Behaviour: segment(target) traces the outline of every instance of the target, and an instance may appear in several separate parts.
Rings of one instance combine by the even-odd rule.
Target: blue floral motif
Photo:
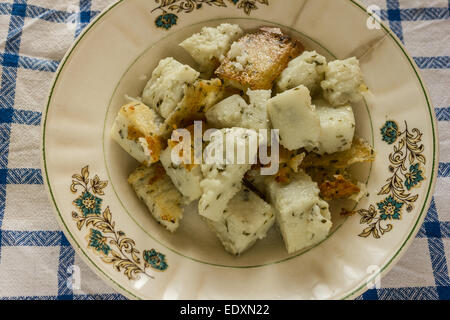
[[[145,250],[143,253],[144,260],[153,268],[157,270],[163,271],[167,269],[168,265],[165,259],[165,255],[160,253],[153,249],[149,250]]]
[[[167,30],[171,29],[172,26],[177,24],[179,18],[178,14],[182,12],[186,13],[190,13],[201,8],[205,7],[205,4],[211,7],[226,8],[233,5],[238,9],[243,9],[246,14],[250,15],[252,11],[258,9],[258,4],[269,6],[269,0],[176,0],[164,1],[154,0],[159,5],[150,12],[160,10],[163,12],[155,19],[155,25],[159,28]]]
[[[79,208],[85,217],[89,216],[90,215],[97,215],[97,216],[101,214],[101,205],[103,200],[100,198],[98,198],[93,195],[89,192],[88,191],[84,191],[78,198],[74,200],[74,204]]]
[[[381,132],[383,139],[383,141],[387,142],[389,145],[394,144],[397,139],[399,133],[398,130],[398,125],[393,121],[387,121],[383,127],[381,128]]]
[[[178,16],[174,14],[170,13],[166,13],[161,15],[156,18],[155,23],[157,27],[166,29],[167,30],[171,28],[172,26],[177,24]]]
[[[359,223],[368,225],[358,236],[366,238],[372,235],[376,240],[393,229],[393,224],[387,221],[402,219],[403,211],[409,213],[415,209],[415,203],[419,198],[420,194],[413,194],[412,189],[419,187],[422,181],[426,181],[425,170],[426,158],[424,154],[425,145],[421,143],[423,134],[420,129],[416,128],[409,130],[407,121],[405,121],[405,129],[401,128],[396,121],[388,120],[381,129],[382,140],[393,147],[393,152],[389,154],[389,163],[388,168],[391,174],[377,195],[383,195],[383,199],[379,201],[376,205],[371,204],[369,209],[360,209],[356,212],[362,217]]]
[[[386,219],[393,220],[391,219],[398,220],[401,218],[401,209],[404,203],[402,202],[398,202],[391,196],[390,196],[383,201],[377,204],[378,208],[381,214],[380,213],[380,218],[383,220],[388,220]]]
[[[410,166],[409,173],[404,174],[406,175],[405,185],[408,190],[410,190],[424,180],[423,173],[422,169],[421,171],[418,163]]]
[[[97,251],[102,253],[106,256],[108,255],[111,250],[111,249],[107,243],[107,238],[103,236],[103,235],[100,231],[93,229],[90,230],[89,238],[89,242],[88,246],[92,247],[93,248]]]

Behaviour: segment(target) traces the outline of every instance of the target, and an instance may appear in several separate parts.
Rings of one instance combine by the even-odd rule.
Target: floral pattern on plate
[[[218,7],[228,7],[227,2],[235,6],[239,9],[241,9],[248,15],[250,15],[252,11],[258,9],[257,3],[267,5],[269,5],[269,0],[155,0],[155,2],[160,5],[152,10],[152,12],[160,9],[161,13],[155,20],[155,24],[158,28],[162,28],[168,30],[173,26],[176,25],[179,18],[178,14],[183,13],[189,13],[199,9],[205,6]]]
[[[382,140],[390,145],[397,143],[393,148],[393,152],[389,156],[389,171],[392,173],[386,181],[387,183],[379,190],[378,195],[386,197],[375,205],[371,204],[368,209],[361,209],[356,212],[361,216],[360,223],[368,225],[359,236],[364,237],[372,236],[377,239],[393,229],[393,225],[386,221],[401,220],[404,211],[411,212],[414,208],[414,204],[418,199],[419,195],[411,193],[411,190],[420,186],[421,182],[425,180],[424,169],[420,166],[426,164],[426,159],[423,154],[424,150],[424,146],[422,143],[422,133],[419,129],[415,128],[410,131],[406,122],[404,131],[400,131],[399,125],[394,121],[388,120],[381,129]]]
[[[127,237],[124,231],[116,230],[116,225],[112,218],[112,214],[108,206],[102,211],[102,207],[103,199],[99,197],[105,194],[103,189],[108,185],[108,181],[101,181],[97,174],[93,179],[89,178],[89,167],[85,166],[81,171],[81,174],[73,174],[70,191],[75,194],[82,193],[72,202],[78,211],[72,211],[72,218],[76,221],[78,230],[82,231],[84,226],[89,231],[86,237],[88,243],[87,247],[91,249],[105,262],[112,265],[118,272],[122,272],[131,280],[137,279],[139,274],[144,274],[153,279],[155,277],[149,273],[149,268],[158,271],[165,271],[168,267],[165,255],[153,249],[143,251],[141,260],[140,252],[136,247],[135,241]]]

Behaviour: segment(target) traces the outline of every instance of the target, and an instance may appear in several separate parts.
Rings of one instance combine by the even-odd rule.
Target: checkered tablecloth
[[[95,275],[75,253],[58,226],[44,188],[40,167],[40,152],[39,147],[41,115],[53,75],[65,52],[83,28],[103,9],[114,0],[0,0],[0,72],[1,76],[0,93],[0,299],[125,299]],[[381,281],[381,289],[371,289],[358,299],[450,299],[450,280],[448,271],[450,258],[450,208],[448,204],[450,189],[450,12],[450,0],[363,0],[364,5],[378,5],[381,9],[380,15],[403,42],[419,66],[435,105],[439,124],[441,152],[437,189],[423,227],[403,258]],[[77,279],[72,279],[74,265],[76,269]]]

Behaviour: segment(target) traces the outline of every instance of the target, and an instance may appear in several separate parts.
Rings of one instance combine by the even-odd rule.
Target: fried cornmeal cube
[[[129,177],[128,181],[135,191],[139,199],[145,203],[153,217],[170,232],[175,232],[179,226],[180,221],[183,216],[185,200],[180,192],[176,188],[160,163],[157,163],[149,167],[142,166],[137,168]]]
[[[321,85],[325,99],[333,106],[347,105],[346,104],[359,102],[363,98],[362,93],[368,90],[367,86],[364,83],[359,61],[356,57],[352,57],[345,60],[337,60],[329,62],[325,70],[325,80],[321,81]]]
[[[306,86],[312,94],[315,94],[320,88],[321,81],[324,80],[324,76],[327,65],[326,58],[315,51],[305,51],[298,57],[289,62],[288,66],[282,73],[277,82],[276,88],[279,93],[296,87],[300,85]]]
[[[161,157],[161,162],[176,188],[187,198],[189,202],[197,200],[202,196],[202,190],[200,184],[203,179],[202,171],[201,170],[201,166],[197,164],[192,164],[176,163],[172,160],[172,156],[173,148],[169,145],[166,150],[163,151]]]
[[[204,152],[205,153],[204,162],[201,167],[204,178],[200,184],[203,193],[200,199],[198,209],[200,215],[210,220],[216,221],[220,221],[229,202],[242,188],[242,180],[246,172],[250,170],[253,162],[257,155],[257,150],[256,146],[258,139],[258,135],[256,131],[242,128],[229,128],[220,130],[212,134],[210,142]]]
[[[206,114],[206,119],[210,125],[216,128],[238,127],[256,130],[265,129],[270,129],[270,122],[268,118],[267,107],[267,103],[271,96],[271,90],[256,90],[254,91],[249,89],[247,92],[250,101],[250,105],[239,95],[234,95],[227,98],[210,108]]]
[[[162,152],[160,160],[166,171],[167,175],[171,178],[174,185],[183,195],[189,203],[199,199],[202,194],[202,190],[200,184],[203,179],[203,175],[201,170],[202,148],[196,151],[196,144],[203,146],[207,143],[202,141],[203,135],[207,129],[207,125],[202,122],[202,133],[200,137],[196,137],[195,134],[197,124],[191,125],[187,127],[174,130],[171,137],[168,141],[168,147]],[[182,134],[188,132],[190,136],[190,141],[184,139],[189,137]]]
[[[123,106],[118,113],[110,133],[112,138],[127,152],[134,158],[141,163],[145,165],[149,165],[158,161],[167,136],[168,132],[164,130],[164,126],[161,117],[155,111],[144,104],[139,102],[133,102]]]
[[[151,79],[149,80],[144,89],[142,97],[144,103],[153,108],[165,119],[169,116],[183,98],[186,85],[193,84],[201,74],[189,66],[181,63],[171,57],[169,57],[160,61],[158,65],[152,73]]]
[[[286,246],[288,253],[293,253],[316,244],[325,239],[328,235],[332,226],[331,217],[328,204],[323,200],[319,196],[320,191],[317,184],[303,171],[299,171],[288,183],[281,183],[274,179],[270,181],[267,188],[270,200],[276,211],[276,219]]]
[[[234,255],[239,255],[253,246],[257,241],[266,237],[267,233],[273,225],[275,221],[275,214],[271,206],[259,197],[254,192],[244,187],[229,203],[225,212],[224,216],[220,221],[216,222],[210,220],[206,220],[210,228],[217,236],[222,243],[226,251]]]
[[[249,88],[253,90],[267,90],[272,88],[274,82],[280,75],[287,66],[290,61],[302,53],[304,49],[303,45],[299,42],[283,34],[279,28],[271,28],[263,27],[257,32],[252,34],[248,34],[232,44],[230,50],[216,72],[219,77],[235,87],[245,91]]]
[[[267,109],[273,128],[279,130],[280,140],[281,145],[291,151],[297,150],[304,147],[309,148],[314,148],[318,146],[321,132],[320,122],[320,118],[314,105],[311,104],[311,98],[309,90],[305,86],[301,85],[297,87],[284,92],[277,95],[268,101],[268,105]]]
[[[308,151],[312,151],[318,154],[330,154],[343,151],[350,149],[354,138],[355,128],[356,123],[353,109],[350,105],[337,107],[332,107],[324,100],[316,100],[312,102],[315,106],[320,119],[320,124],[321,130],[318,147],[312,148],[307,148]]]
[[[180,46],[186,50],[198,64],[201,71],[207,74],[211,74],[217,66],[218,66],[233,42],[239,38],[244,33],[238,25],[225,23],[215,27],[203,27],[201,32],[195,34],[183,41]]]
[[[185,124],[190,123],[195,120],[200,120],[205,117],[204,113],[221,100],[225,94],[225,88],[220,79],[213,79],[209,80],[198,80],[191,84],[186,84],[184,91],[182,100],[178,103],[176,107],[166,118],[165,123],[167,127],[181,127]]]

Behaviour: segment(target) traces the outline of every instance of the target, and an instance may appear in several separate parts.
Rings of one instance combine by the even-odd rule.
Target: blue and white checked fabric
[[[39,146],[41,113],[44,108],[49,87],[54,73],[65,52],[78,34],[93,18],[114,0],[0,0],[0,234],[0,299],[125,299],[105,284],[78,257],[57,225],[43,185],[40,167],[40,153]],[[450,0],[362,0],[365,5],[378,5],[381,9],[380,15],[403,42],[415,59],[428,86],[436,109],[440,132],[441,154],[437,189],[424,224],[417,237],[403,258],[381,281],[381,288],[369,290],[358,299],[450,299],[449,263],[450,259],[450,208],[448,204],[450,188]],[[73,266],[78,269],[79,279],[73,279]]]

